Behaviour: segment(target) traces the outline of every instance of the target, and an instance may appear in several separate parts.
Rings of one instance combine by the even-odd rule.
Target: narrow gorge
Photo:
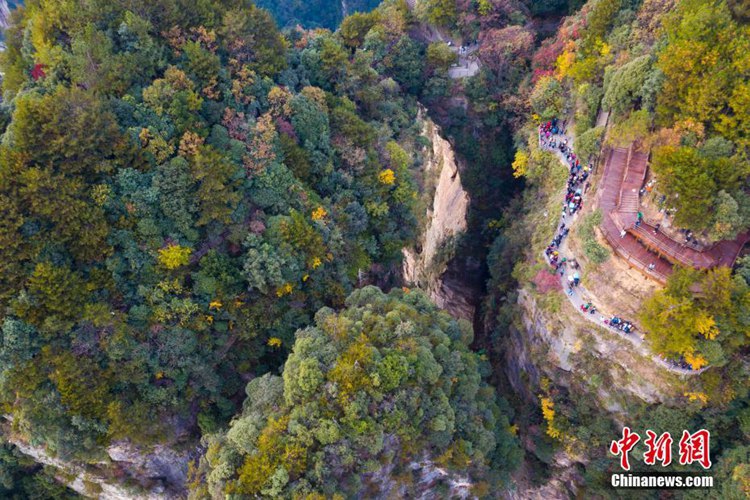
[[[461,167],[450,142],[442,136],[440,128],[430,119],[424,119],[423,135],[429,142],[425,159],[419,173],[422,183],[420,198],[420,207],[424,207],[424,213],[420,214],[419,235],[415,246],[404,249],[403,277],[407,285],[418,287],[426,291],[438,306],[448,311],[455,317],[473,321],[475,313],[477,292],[472,286],[467,274],[455,270],[460,267],[470,273],[463,256],[456,253],[459,241],[466,233],[470,199],[461,182]]]

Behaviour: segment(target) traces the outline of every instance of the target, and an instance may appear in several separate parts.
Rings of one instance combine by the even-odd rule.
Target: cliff
[[[10,21],[10,16],[11,12],[10,10],[10,6],[7,0],[0,0],[0,29],[4,29],[8,28]]]
[[[454,262],[456,248],[467,227],[467,217],[470,201],[467,193],[462,186],[459,164],[452,146],[442,135],[439,127],[427,118],[422,133],[430,142],[421,174],[423,179],[421,197],[424,210],[422,217],[422,231],[417,244],[413,247],[404,249],[403,277],[407,285],[418,287],[426,291],[436,304],[456,317],[472,321],[475,311],[474,291],[462,275],[472,263]],[[457,268],[465,268],[460,273]]]
[[[682,381],[679,375],[668,371],[616,333],[583,320],[568,302],[550,304],[545,298],[535,297],[531,292],[521,289],[518,301],[520,320],[511,330],[511,337],[505,360],[507,364],[506,374],[517,392],[536,402],[536,396],[533,392],[541,377],[546,377],[559,384],[587,394],[596,398],[600,406],[615,415],[622,412],[632,397],[647,403],[669,403],[682,394]]]
[[[46,465],[56,469],[56,476],[59,481],[85,497],[106,500],[128,500],[132,499],[167,500],[183,498],[189,462],[198,455],[198,450],[179,452],[165,446],[158,445],[148,450],[144,450],[127,442],[117,442],[105,449],[107,456],[95,463],[85,464],[50,455],[44,446],[33,444],[19,437],[9,429],[10,425],[4,425],[3,438],[40,464]]]

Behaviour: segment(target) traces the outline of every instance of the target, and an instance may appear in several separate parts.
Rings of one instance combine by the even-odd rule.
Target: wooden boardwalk
[[[708,249],[702,251],[694,248],[683,242],[679,242],[656,230],[656,228],[644,221],[637,228],[635,224],[640,204],[639,192],[645,180],[648,162],[648,153],[637,152],[630,148],[613,148],[607,154],[607,160],[602,181],[600,204],[603,214],[603,222],[602,227],[605,237],[616,253],[640,270],[662,282],[666,281],[671,272],[674,264],[701,269],[723,266],[731,267],[750,237],[750,233],[743,233],[735,239],[718,242]],[[656,269],[648,270],[649,264],[653,264]],[[626,233],[624,237],[621,236],[623,229]]]
[[[603,219],[602,228],[605,238],[616,253],[634,267],[664,283],[672,271],[672,265],[666,260],[651,252],[643,245],[628,231],[621,237],[621,233],[629,219],[629,213],[618,214],[617,209],[622,197],[625,175],[630,157],[630,150],[623,148],[613,148],[607,154],[607,159],[602,180],[601,196],[599,201],[599,205],[603,213]],[[634,225],[638,210],[636,206],[632,221]],[[647,270],[650,264],[654,264],[655,268],[651,271]],[[627,220],[618,220],[622,218]]]

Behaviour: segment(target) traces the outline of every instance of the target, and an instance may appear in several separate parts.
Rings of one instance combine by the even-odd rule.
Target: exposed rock
[[[544,295],[536,295],[528,290],[520,289],[518,297],[519,320],[511,326],[506,345],[503,369],[510,384],[529,405],[539,405],[540,383],[543,377],[550,380],[558,387],[566,388],[573,394],[592,399],[616,421],[625,424],[629,404],[638,399],[648,403],[669,403],[682,394],[684,382],[677,375],[664,369],[615,333],[596,326],[583,319],[558,292],[552,291]],[[522,469],[513,476],[517,488],[504,496],[509,499],[556,499],[575,498],[579,496],[578,486],[584,482],[577,463],[587,463],[587,457],[566,449],[556,452],[550,464],[553,471],[550,479],[542,485],[532,483],[533,471]],[[526,449],[533,452],[535,444],[531,438],[522,442]]]
[[[528,291],[521,289],[518,300],[522,324],[513,329],[506,356],[506,373],[515,390],[532,400],[537,399],[533,391],[542,375],[564,386],[570,386],[575,376],[585,373],[590,377],[596,374],[613,381],[611,388],[604,384],[598,389],[589,391],[596,394],[602,407],[616,414],[622,409],[620,398],[636,397],[648,403],[668,402],[680,394],[681,380],[675,375],[665,370],[635,348],[626,340],[603,328],[598,328],[585,321],[566,303],[562,304],[562,309],[552,314],[542,308]],[[579,365],[584,356],[596,361],[596,373],[590,365],[583,371]]]
[[[6,424],[2,432],[3,438],[17,447],[19,451],[32,458],[37,462],[51,467],[57,470],[56,476],[59,481],[85,497],[109,500],[143,499],[150,500],[168,500],[184,498],[186,494],[187,471],[189,462],[198,456],[200,450],[196,449],[180,452],[165,446],[158,445],[146,451],[125,441],[116,442],[106,450],[110,460],[106,460],[93,464],[80,463],[51,455],[44,446],[31,444],[10,430]],[[12,422],[11,416],[4,416],[8,422]]]
[[[403,278],[408,285],[417,286],[426,291],[436,304],[456,317],[473,320],[475,308],[471,299],[473,292],[462,276],[468,269],[457,272],[449,272],[449,265],[455,254],[455,248],[461,236],[467,230],[467,216],[470,200],[461,183],[460,169],[451,144],[441,136],[439,127],[429,120],[425,120],[423,135],[429,139],[432,145],[423,167],[424,187],[422,193],[423,202],[426,208],[422,233],[416,246],[404,249]],[[472,260],[466,260],[460,267],[472,267]],[[481,264],[477,261],[475,265],[477,271]]]
[[[24,454],[32,458],[37,462],[54,468],[59,472],[56,478],[73,490],[86,497],[104,500],[127,500],[134,499],[157,500],[164,500],[180,498],[179,496],[166,494],[163,488],[156,487],[151,491],[125,487],[122,483],[90,469],[50,456],[43,447],[31,445],[15,438],[9,438],[8,441],[15,445]]]
[[[457,474],[444,469],[425,456],[419,461],[414,461],[409,464],[414,480],[413,484],[409,487],[394,480],[393,472],[394,464],[390,463],[374,473],[367,478],[371,483],[377,485],[378,493],[374,494],[368,490],[367,494],[360,495],[360,499],[371,498],[378,500],[389,500],[393,498],[413,498],[421,500],[438,500],[442,498],[465,499],[472,497],[471,490],[473,484],[468,477]],[[436,487],[443,484],[443,488]]]
[[[5,29],[9,27],[10,23],[10,15],[11,13],[9,4],[7,0],[0,0],[0,28]]]
[[[162,482],[169,486],[181,488],[185,483],[187,479],[188,464],[192,458],[190,453],[179,453],[167,447],[160,445],[155,446],[150,451],[146,452],[126,441],[121,441],[107,448],[107,452],[111,459],[119,465],[125,468],[130,476]]]
[[[510,500],[565,500],[576,497],[575,493],[576,489],[576,481],[580,480],[574,468],[570,468],[562,471],[543,484],[536,486],[526,481],[520,484],[516,484],[516,489],[506,492],[503,498]]]

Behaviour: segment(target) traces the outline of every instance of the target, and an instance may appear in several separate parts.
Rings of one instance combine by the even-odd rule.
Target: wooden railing
[[[646,263],[626,250],[621,243],[621,239],[619,236],[615,237],[605,230],[602,229],[605,239],[615,252],[622,258],[632,267],[636,268],[644,274],[653,277],[662,283],[665,284],[669,276],[656,269],[650,270],[647,263]]]

